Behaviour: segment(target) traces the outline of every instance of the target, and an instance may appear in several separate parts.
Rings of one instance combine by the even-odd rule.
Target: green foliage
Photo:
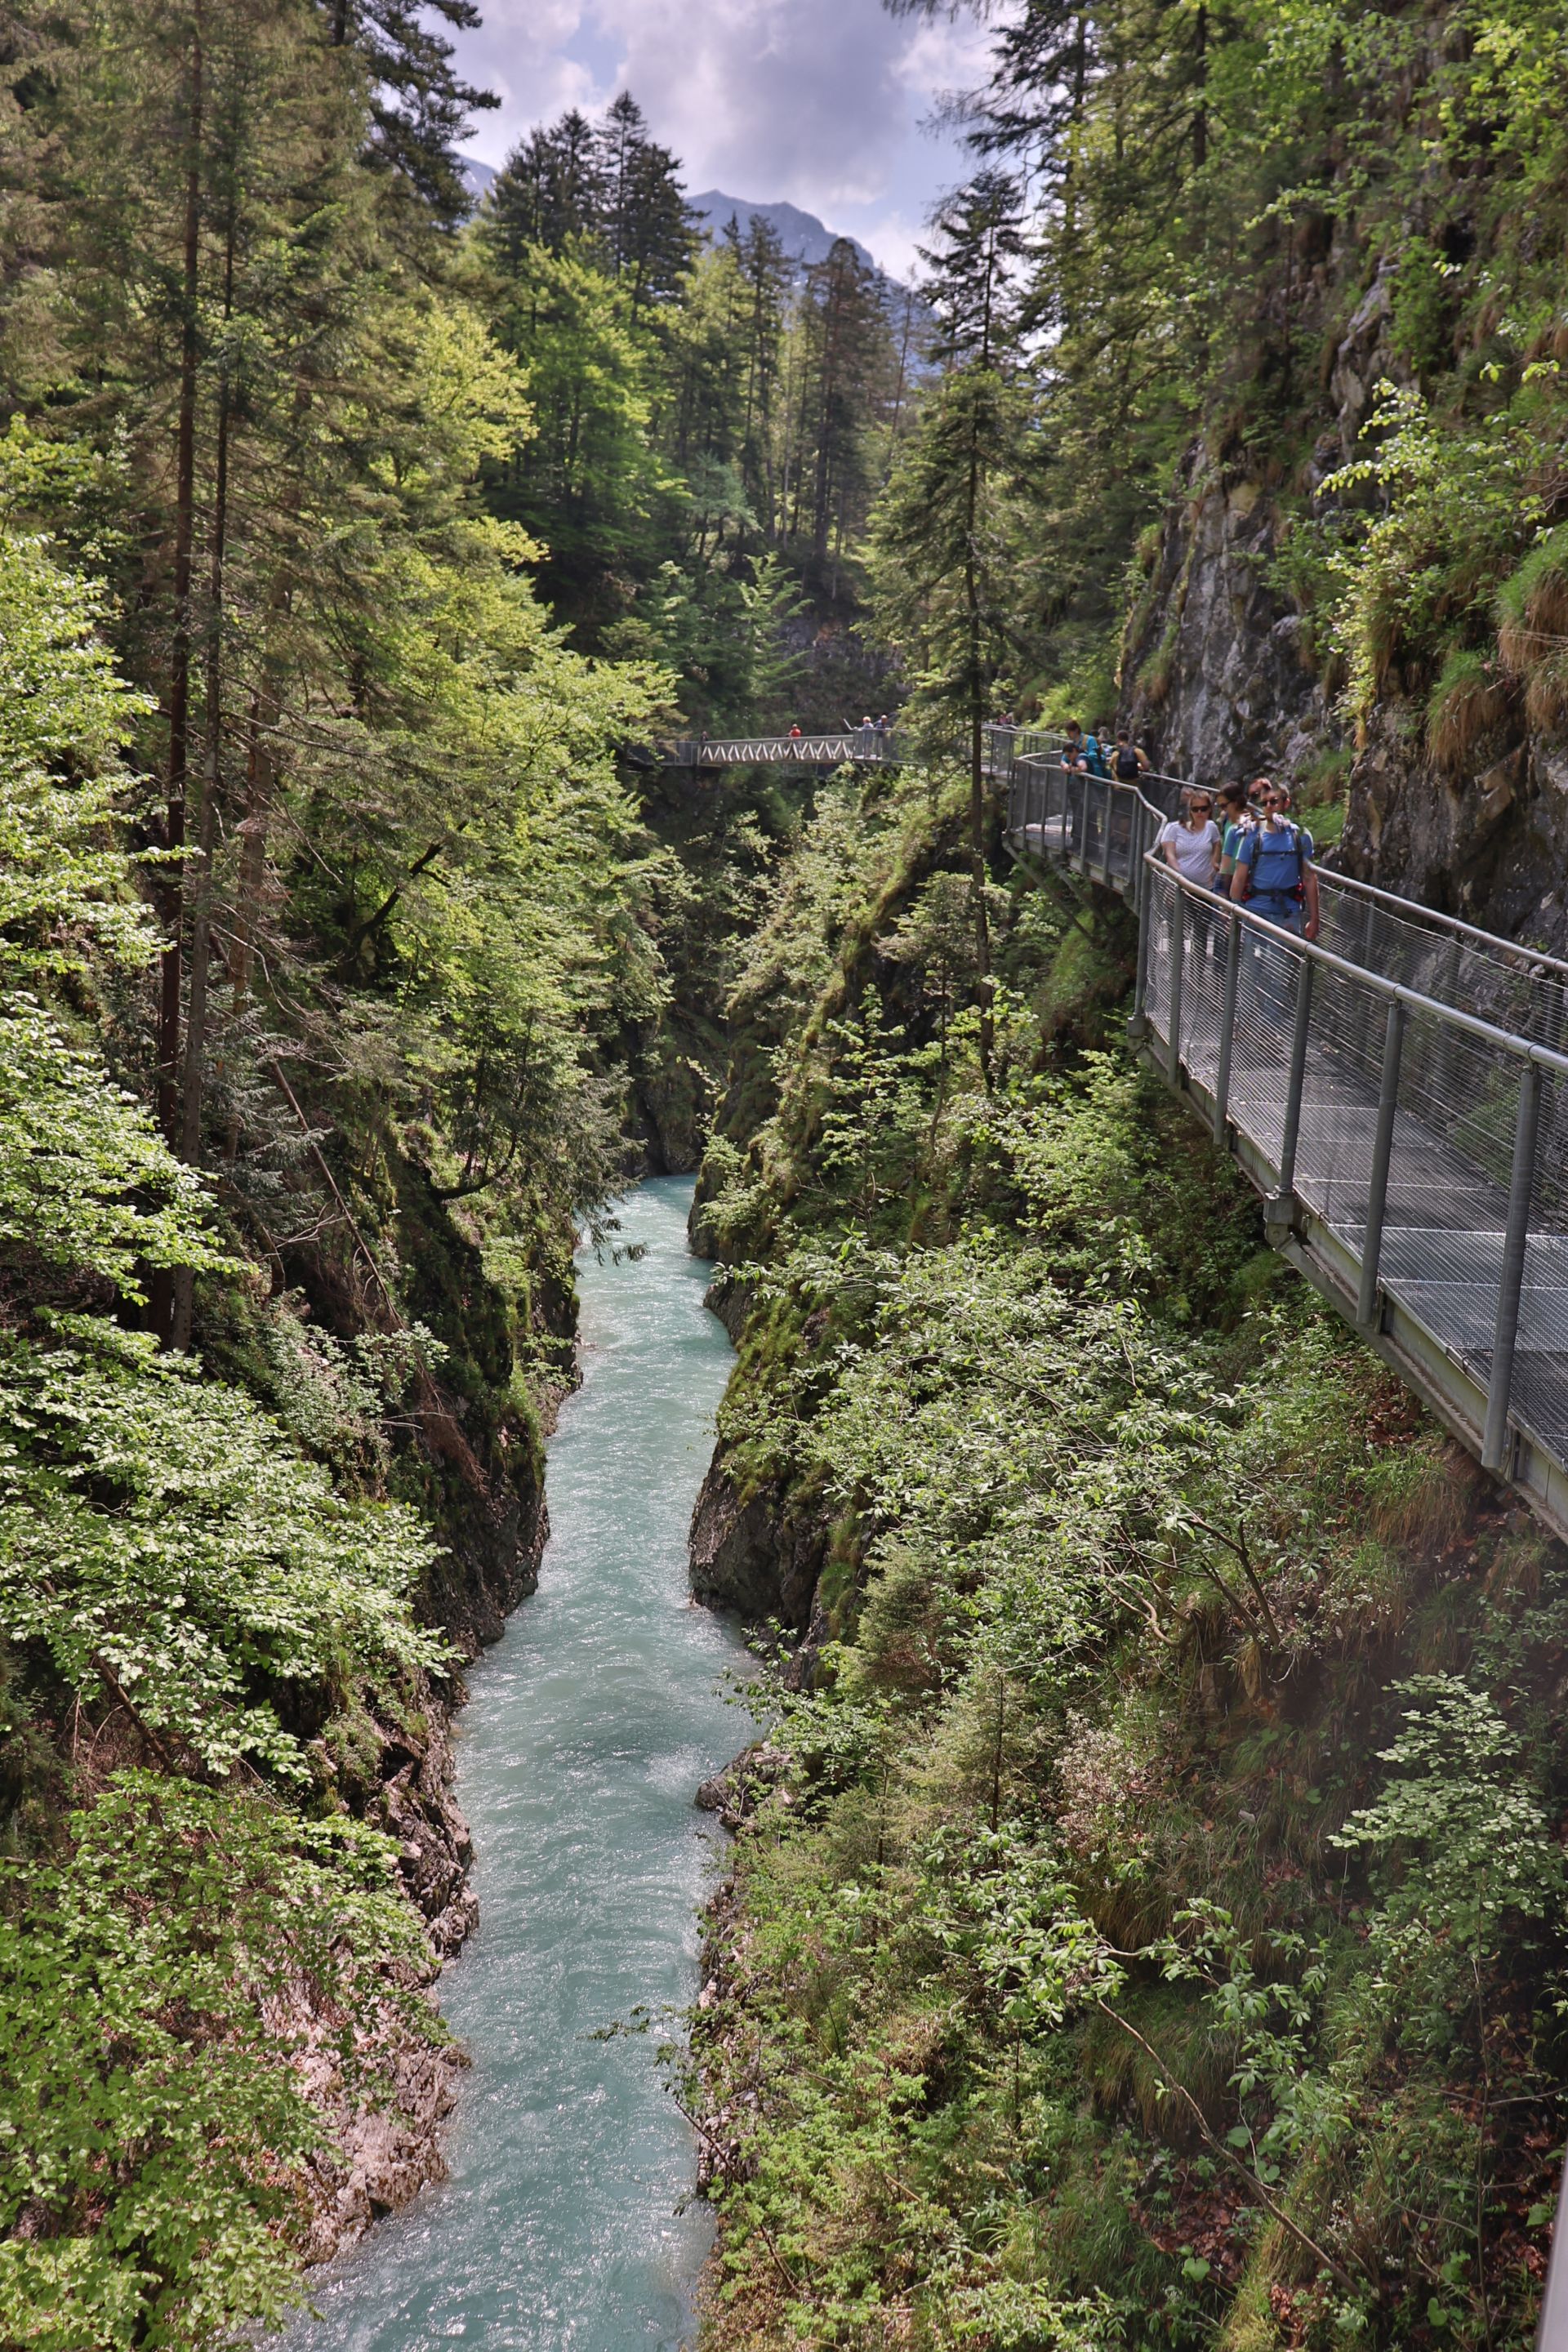
[[[749,981],[735,994],[741,1076],[704,1175],[717,1227],[742,1234],[748,1315],[720,1432],[739,1496],[822,1557],[802,1665],[812,1687],[781,1694],[772,1736],[790,1768],[742,1831],[709,1952],[717,1991],[694,2021],[696,2078],[720,2168],[721,2252],[709,2336],[732,2352],[799,2344],[1114,2344],[1127,2350],[1524,2341],[1533,2311],[1516,2183],[1549,2203],[1563,1890],[1551,1804],[1563,1561],[1515,1554],[1471,1515],[1474,1484],[1381,1367],[1264,1255],[1239,1187],[1121,1052],[1081,1045],[1084,1002],[1106,982],[1095,952],[1058,966],[1062,940],[1093,916],[1048,890],[995,908],[1000,992],[994,1089],[985,1091],[973,1046],[974,960],[963,956],[952,800],[847,835],[831,798],[779,879],[752,969],[813,976],[792,1003]],[[747,1082],[747,1054],[770,1063],[772,1089]],[[1044,1036],[1027,1009],[1058,986]]]
[[[1538,1794],[1520,1778],[1521,1744],[1489,1694],[1451,1675],[1426,1675],[1396,1685],[1396,1696],[1416,1702],[1405,1714],[1405,1729],[1379,1759],[1394,1768],[1377,1802],[1352,1814],[1334,1842],[1347,1850],[1367,1849],[1385,1864],[1394,1882],[1379,1920],[1378,1936],[1392,1947],[1411,1935],[1430,1953],[1436,1920],[1453,1940],[1450,1968],[1496,1961],[1507,1922],[1538,1924],[1561,1919],[1564,1890],[1563,1857],[1548,1840],[1549,1819]]]
[[[175,1160],[134,1097],[111,1084],[97,1056],[68,1045],[36,998],[14,993],[0,999],[0,1242],[34,1251],[51,1265],[99,1276],[133,1300],[143,1297],[139,1269],[145,1265],[231,1269],[235,1262],[216,1248],[201,1229],[206,1196],[196,1174]]]
[[[232,2344],[242,2323],[279,2323],[300,2294],[289,2244],[308,2158],[322,2146],[323,2129],[300,2067],[307,2055],[364,2091],[370,2042],[437,2035],[437,2021],[412,1983],[426,1961],[422,1933],[395,1888],[393,1849],[384,1837],[347,1820],[309,1824],[253,1795],[193,1786],[150,1773],[123,1773],[71,1821],[68,1859],[17,1874],[0,1892],[0,2079],[6,2123],[0,2161],[0,2331],[30,2352],[131,2352],[131,2347],[195,2347]]]
[[[110,826],[131,780],[121,753],[149,702],[128,686],[96,632],[105,615],[102,593],[57,566],[39,540],[0,532],[0,956],[13,979],[78,968],[91,945],[129,961],[145,961],[154,950],[155,934],[129,885],[124,855]],[[26,435],[15,424],[0,449],[0,495],[27,496],[49,478]]]
[[[446,1644],[412,1625],[407,1601],[437,1551],[413,1514],[395,1505],[346,1502],[242,1393],[198,1377],[196,1367],[153,1353],[153,1342],[83,1318],[64,1318],[59,1337],[76,1344],[44,1349],[10,1342],[0,1354],[5,1434],[0,1457],[0,1609],[9,1638],[46,1643],[58,1675],[81,1698],[95,1698],[106,1672],[149,1733],[220,1772],[248,1757],[295,1780],[306,1776],[300,1744],[262,1694],[274,1682],[342,1693],[359,1680],[442,1663]]]

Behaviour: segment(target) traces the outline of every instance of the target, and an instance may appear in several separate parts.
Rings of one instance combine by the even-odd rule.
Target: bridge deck
[[[1488,1465],[1512,1479],[1557,1530],[1568,1536],[1568,967],[1344,878],[1321,875],[1323,928],[1315,950],[1179,879],[1151,854],[1155,833],[1181,787],[1165,778],[1126,788],[1065,771],[1051,755],[1003,740],[994,746],[994,768],[1009,781],[1008,845],[1023,860],[1058,862],[1136,900],[1140,912],[1140,1002],[1134,1026],[1151,1060],[1233,1150],[1267,1201],[1270,1235]]]
[[[666,762],[676,766],[718,769],[738,766],[804,765],[829,769],[843,765],[899,765],[904,756],[895,733],[874,727],[754,738],[705,736],[675,740],[661,746]]]

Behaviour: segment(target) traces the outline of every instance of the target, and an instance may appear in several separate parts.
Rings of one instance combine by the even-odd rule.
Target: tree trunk
[[[204,772],[197,854],[192,877],[193,919],[181,1104],[180,1154],[188,1164],[196,1165],[201,1158],[205,1052],[211,954],[212,871],[221,772],[224,605],[232,391],[226,351],[220,372],[207,619],[208,640],[205,668]],[[189,1349],[192,1329],[194,1277],[190,1268],[180,1268],[174,1274],[172,1345],[182,1351]],[[226,237],[224,316],[226,332],[232,318],[236,226],[231,210]]]
[[[1194,38],[1194,77],[1197,96],[1193,121],[1193,163],[1195,170],[1201,170],[1206,163],[1208,151],[1207,63],[1208,13],[1206,6],[1200,5],[1196,10]]]
[[[181,359],[176,433],[174,532],[173,570],[174,610],[170,648],[164,846],[172,852],[183,851],[185,839],[192,627],[190,604],[194,529],[195,417],[198,379],[199,286],[204,88],[204,0],[193,0],[187,166],[184,215]],[[181,865],[174,863],[163,869],[162,914],[168,940],[161,957],[157,1039],[157,1113],[163,1133],[173,1148],[179,1145],[179,1081],[184,902]],[[150,1286],[149,1320],[162,1340],[171,1338],[174,1294],[169,1272],[159,1269]]]
[[[984,630],[976,541],[980,489],[981,461],[973,419],[967,486],[964,573],[969,658],[970,846],[971,883],[980,1023],[980,1055],[984,1080],[988,1093],[993,1086],[994,1022],[990,940],[986,898],[985,779],[984,770],[984,730],[985,719],[985,682],[984,667]]]

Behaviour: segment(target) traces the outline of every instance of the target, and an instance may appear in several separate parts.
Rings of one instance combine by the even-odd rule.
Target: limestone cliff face
[[[1353,305],[1337,338],[1326,322],[1346,308],[1343,283],[1354,256],[1331,248],[1298,296],[1300,321],[1322,324],[1331,355],[1325,375],[1321,430],[1292,480],[1274,466],[1259,474],[1237,453],[1195,443],[1163,520],[1150,576],[1130,618],[1121,659],[1127,712],[1166,773],[1217,781],[1271,769],[1298,778],[1343,740],[1309,620],[1298,609],[1275,567],[1288,520],[1286,497],[1312,496],[1330,475],[1356,454],[1382,381],[1402,382],[1405,371],[1389,341],[1390,298],[1383,272]]]
[[[734,1612],[749,1622],[763,1623],[775,1619],[798,1636],[807,1631],[826,1543],[826,1531],[807,1496],[770,1485],[743,1495],[731,1475],[728,1449],[721,1439],[700,1490],[693,1515],[689,1548],[691,1591],[700,1603]]]
[[[1131,720],[1163,773],[1221,780],[1278,766],[1286,773],[1306,765],[1333,735],[1332,714],[1313,663],[1309,625],[1268,582],[1282,516],[1268,489],[1213,460],[1200,446],[1190,457],[1182,495],[1165,519],[1152,571],[1133,618],[1124,664]]]
[[[325,2261],[360,2239],[376,2220],[447,2174],[442,2129],[455,2104],[466,2056],[458,2045],[425,2040],[389,2021],[372,2050],[387,2095],[370,2103],[346,2090],[331,2021],[315,2014],[302,1988],[299,2010],[289,2022],[302,2043],[301,2069],[328,2128],[328,2140],[310,2168],[309,2219],[300,2252],[308,2265]],[[473,1850],[469,1829],[454,1795],[455,1765],[444,1708],[435,1703],[413,1726],[393,1729],[366,1721],[363,1737],[382,1743],[370,1772],[373,1793],[363,1807],[366,1819],[395,1841],[403,1885],[426,1921],[431,1952],[429,1975],[460,1947],[478,1920],[478,1903],[468,1880]]]
[[[1352,773],[1349,817],[1340,859],[1349,871],[1474,921],[1500,935],[1560,953],[1568,951],[1568,740],[1502,728],[1459,774],[1411,753],[1396,709],[1381,714]]]
[[[1239,458],[1196,444],[1163,522],[1149,574],[1130,621],[1123,650],[1124,709],[1164,772],[1216,782],[1273,770],[1310,797],[1336,756],[1349,764],[1346,828],[1332,860],[1353,874],[1501,933],[1560,953],[1568,948],[1568,732],[1531,726],[1521,698],[1500,688],[1494,717],[1458,761],[1441,762],[1425,746],[1424,681],[1408,688],[1395,676],[1359,744],[1335,706],[1334,683],[1309,617],[1296,609],[1279,564],[1289,512],[1357,451],[1381,382],[1401,382],[1402,364],[1389,340],[1390,299],[1381,272],[1352,309],[1325,373],[1321,433],[1292,480],[1262,478]]]

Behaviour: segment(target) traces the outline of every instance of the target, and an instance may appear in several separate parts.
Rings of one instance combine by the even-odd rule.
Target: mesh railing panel
[[[1446,1018],[1445,1005],[1397,1003],[1397,1062],[1386,1170],[1381,1172],[1381,1235],[1375,1244],[1376,1288],[1397,1304],[1485,1393],[1491,1388],[1522,1088],[1539,1086],[1533,1170],[1511,1376],[1504,1381],[1512,1420],[1561,1465],[1568,1464],[1568,1200],[1564,1188],[1563,1139],[1568,1131],[1568,1076],[1546,1067],[1531,1081],[1521,1053]],[[1358,1277],[1363,1276],[1379,1176],[1377,1148],[1393,998],[1376,981],[1313,959],[1237,915],[1227,904],[1183,889],[1173,874],[1152,861],[1148,867],[1143,1006],[1161,1066],[1170,1072],[1173,1022],[1184,1081],[1215,1100],[1224,1074],[1226,1121],[1247,1142],[1271,1184],[1279,1186],[1289,1124],[1291,1054],[1305,974],[1310,965],[1303,1068],[1289,1191],[1342,1244]],[[1461,975],[1473,958],[1450,940],[1435,943]]]

